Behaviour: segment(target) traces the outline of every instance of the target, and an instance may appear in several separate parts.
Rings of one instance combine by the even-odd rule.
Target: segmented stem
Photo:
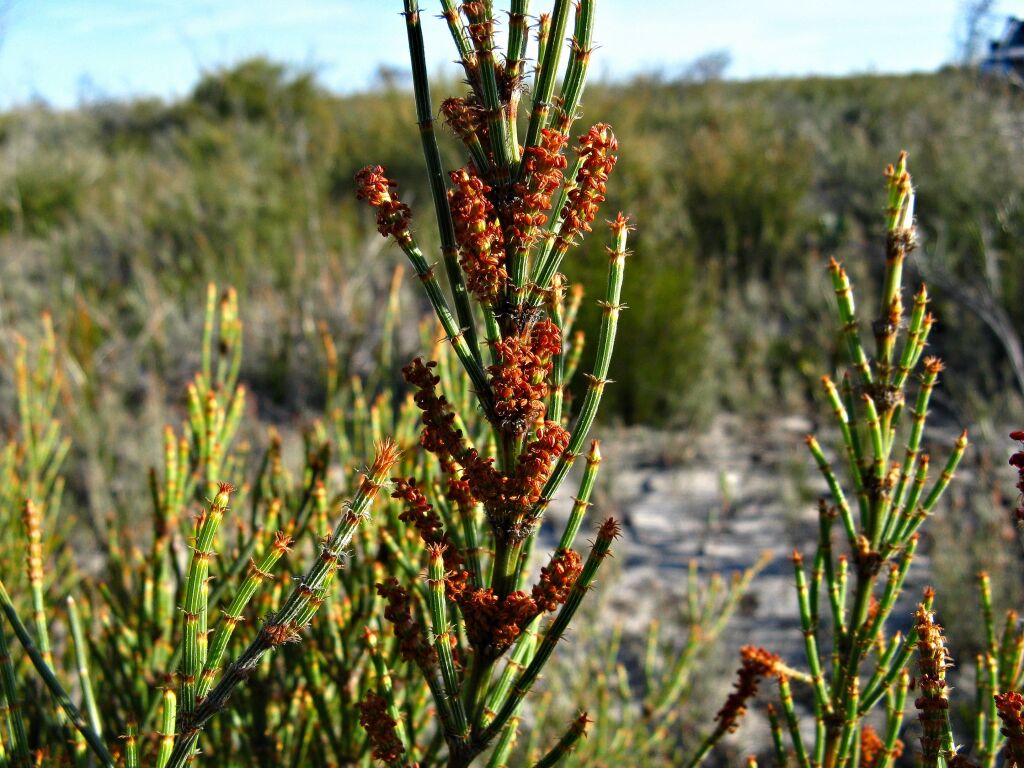
[[[444,328],[450,339],[465,332],[470,352],[479,367],[480,354],[476,328],[463,275],[458,262],[458,251],[448,198],[443,167],[434,129],[434,113],[431,102],[418,0],[404,0],[405,15],[415,95],[417,118],[441,242],[441,246],[450,288],[452,292],[459,323],[459,329]],[[425,271],[417,267],[417,272],[422,277]],[[436,311],[438,305],[431,296]]]
[[[28,630],[18,616],[14,604],[4,584],[0,579],[0,607],[19,641],[46,686],[71,723],[83,737],[90,748],[105,768],[114,768],[114,761],[100,735],[95,732],[83,718],[81,714],[57,679],[52,667],[47,663]]]

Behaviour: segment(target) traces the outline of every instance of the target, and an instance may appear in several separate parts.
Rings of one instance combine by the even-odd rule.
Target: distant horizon
[[[185,90],[167,94],[140,92],[102,93],[97,90],[83,94],[72,103],[58,104],[45,99],[38,94],[25,100],[6,103],[0,98],[0,113],[9,113],[21,110],[42,109],[56,113],[69,112],[92,106],[115,103],[122,104],[151,101],[169,105],[188,100],[203,77],[220,72],[230,71],[250,61],[264,60],[272,64],[286,65],[292,73],[311,72],[317,84],[330,96],[339,98],[352,97],[383,92],[385,85],[381,82],[369,82],[362,87],[342,90],[335,88],[322,80],[313,68],[303,69],[302,65],[273,59],[262,54],[255,54],[197,72],[195,81]],[[757,75],[746,77],[731,76],[727,73],[713,81],[739,85],[764,82],[823,79],[828,80],[840,80],[852,78],[893,78],[938,75],[945,67],[953,66],[954,62],[947,62],[932,70],[912,70],[891,72],[879,71],[854,71],[842,73],[820,73]],[[591,76],[588,83],[592,86],[625,86],[648,79],[667,84],[692,82],[696,84],[712,81],[690,78],[682,68],[676,72],[638,71],[621,76]],[[412,92],[412,79],[401,72],[402,76],[394,85],[402,91]],[[442,74],[432,73],[432,82],[440,82],[443,76],[458,77],[459,73],[453,69]]]
[[[0,109],[42,102],[56,109],[72,108],[84,102],[146,98],[173,100],[186,96],[202,75],[258,56],[316,73],[319,84],[340,95],[370,90],[381,67],[402,73],[407,65],[404,26],[397,10],[359,0],[306,0],[282,9],[269,0],[96,0],[85,5],[78,0],[0,0]],[[694,60],[719,51],[730,56],[724,79],[737,81],[818,76],[889,75],[933,72],[955,60],[962,0],[908,0],[895,7],[884,0],[864,0],[856,6],[804,8],[801,0],[778,0],[769,11],[749,0],[724,0],[711,8],[679,0],[647,0],[643,16],[626,0],[600,0],[594,36],[598,49],[592,75],[598,81],[624,81],[637,76],[679,77]],[[423,2],[428,63],[434,71],[456,72],[450,38],[431,3]],[[996,6],[999,18],[1024,14],[1023,1]]]

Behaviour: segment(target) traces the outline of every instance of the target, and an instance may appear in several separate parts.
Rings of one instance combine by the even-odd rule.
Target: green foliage
[[[454,172],[448,190],[434,133],[416,2],[406,1],[416,105],[453,312],[432,263],[408,227],[410,213],[379,166],[359,171],[359,196],[377,209],[377,227],[405,252],[442,329],[422,322],[418,342],[436,362],[414,359],[401,373],[417,392],[403,395],[395,380],[401,323],[421,313],[401,311],[402,270],[395,271],[381,312],[372,284],[382,270],[343,250],[360,230],[353,215],[327,215],[341,161],[313,163],[344,146],[332,129],[338,103],[318,90],[312,78],[260,60],[207,76],[182,104],[95,105],[41,140],[56,159],[72,136],[87,137],[88,150],[67,165],[116,182],[91,185],[69,175],[70,200],[38,161],[14,171],[42,173],[40,184],[15,184],[28,201],[9,210],[9,247],[30,243],[54,260],[15,282],[10,298],[25,313],[51,287],[61,338],[47,313],[35,348],[15,333],[7,442],[0,454],[0,521],[9,532],[0,551],[0,763],[18,768],[58,761],[73,765],[182,767],[200,758],[206,765],[432,765],[509,764],[533,687],[587,596],[621,529],[608,517],[584,559],[572,547],[585,527],[601,456],[593,440],[568,522],[555,551],[533,553],[545,512],[585,445],[603,394],[619,321],[629,222],[621,213],[610,224],[594,362],[581,367],[582,337],[567,344],[583,296],[557,270],[592,226],[618,151],[610,126],[598,123],[579,139],[579,166],[562,177],[563,157],[586,74],[592,3],[579,3],[566,75],[556,100],[556,65],[571,3],[555,3],[554,41],[542,53],[524,155],[512,141],[521,80],[513,73],[499,95],[494,77],[525,62],[527,16],[516,3],[507,65],[497,65],[488,42],[494,22],[487,4],[464,4],[476,49],[459,48],[476,103],[486,104],[487,164]],[[675,659],[673,642],[652,637],[642,715],[636,713],[628,687],[601,696],[598,717],[607,724],[625,712],[656,763],[669,757],[649,744],[676,722],[697,659],[710,649],[754,572],[703,589],[692,572],[687,639]],[[263,410],[303,384],[292,364],[262,350],[267,369],[246,370],[241,350],[253,340],[288,353],[313,337],[323,345],[323,359],[305,376],[327,378],[318,413],[303,430],[271,427]],[[189,285],[218,274],[238,278],[250,299],[273,296],[247,338],[236,291],[209,285],[201,313]],[[592,722],[583,712],[553,737],[537,726],[548,747],[533,764],[552,767],[569,757]],[[574,409],[564,392],[579,370],[589,370],[585,394]],[[349,339],[331,332],[331,319],[359,320],[360,309],[368,315]],[[587,655],[604,659],[606,637],[584,631]],[[95,557],[87,567],[70,554],[79,536]],[[87,517],[86,531],[69,526],[64,504]],[[66,421],[81,453],[67,467]],[[351,361],[369,347],[365,376]],[[169,417],[159,431],[150,409]]]
[[[15,766],[44,741],[84,766],[96,734],[130,764],[176,764],[191,755],[193,741],[174,738],[200,709],[193,685],[165,684],[182,654],[192,672],[206,673],[202,637],[175,608],[184,605],[213,631],[209,691],[227,658],[246,658],[257,670],[233,695],[234,718],[212,719],[198,738],[208,765],[236,766],[240,754],[264,764],[371,764],[357,701],[377,694],[427,763],[437,759],[444,736],[431,715],[431,689],[401,658],[373,587],[387,571],[414,585],[426,564],[421,543],[390,502],[352,538],[353,565],[337,575],[341,593],[303,643],[273,654],[255,626],[285,600],[381,438],[389,433],[411,448],[418,429],[414,404],[397,390],[400,362],[413,347],[434,348],[444,392],[476,438],[489,429],[437,328],[395,319],[423,317],[431,308],[387,267],[399,256],[372,235],[370,218],[354,204],[352,177],[368,158],[383,156],[418,214],[412,225],[424,254],[439,254],[411,94],[389,82],[376,92],[336,96],[308,73],[258,59],[206,74],[189,95],[176,102],[95,103],[64,113],[31,106],[0,117],[0,320],[3,326],[2,427],[0,525],[15,534],[0,542],[8,621],[38,652],[18,653],[12,633],[0,634],[0,692],[7,703],[2,731]],[[824,253],[842,256],[858,286],[880,291],[886,271],[875,255],[884,237],[876,172],[879,158],[907,146],[920,179],[921,251],[907,281],[935,277],[931,307],[945,320],[928,342],[957,372],[949,388],[963,408],[998,409],[1013,401],[1007,344],[951,287],[963,284],[996,305],[1012,327],[1024,328],[1024,168],[1020,98],[949,70],[933,75],[744,83],[637,80],[590,87],[584,109],[589,122],[613,116],[623,153],[606,206],[640,211],[622,298],[624,343],[611,361],[604,413],[629,421],[700,425],[722,407],[748,413],[805,408],[844,337],[829,330],[833,290],[822,267]],[[547,691],[569,690],[577,703],[600,681],[595,710],[599,732],[591,742],[576,743],[584,726],[553,693],[510,717],[491,758],[494,766],[521,754],[547,765],[575,743],[576,759],[675,765],[688,745],[662,736],[696,717],[686,706],[694,659],[703,658],[740,593],[713,586],[706,612],[691,612],[682,641],[654,632],[645,653],[626,650],[602,628],[579,637],[584,662],[554,671]],[[248,323],[228,333],[221,372],[202,357],[204,306],[194,287],[208,279],[237,286]],[[187,557],[192,536],[214,534],[191,520],[226,478],[240,486],[219,531],[209,591]],[[866,647],[853,652],[847,627],[847,670],[831,676],[813,703],[861,714],[844,680],[869,661]],[[609,267],[601,242],[587,242],[565,267],[575,283],[602,285]],[[906,642],[884,688],[867,688],[876,703],[902,701]],[[857,726],[830,726],[817,743],[851,756]],[[457,612],[432,595],[428,627],[436,644]],[[216,399],[209,413],[181,394],[196,369]],[[584,301],[575,326],[595,340],[608,314]],[[799,740],[787,680],[774,733]],[[439,154],[444,169],[459,165],[457,139],[438,130]],[[426,477],[438,468],[407,451],[396,471]],[[250,555],[278,572],[265,585],[245,576]],[[872,574],[857,595],[857,620],[885,577]],[[910,560],[904,548],[916,521],[903,521],[889,558]],[[566,354],[566,373],[592,370],[593,351]],[[42,574],[19,571],[22,550],[38,544]],[[520,665],[537,651],[533,626],[514,652]],[[585,376],[575,376],[564,411],[588,396]],[[508,692],[515,665],[494,674],[496,701]],[[274,550],[278,528],[298,540],[293,556]],[[937,529],[936,541],[972,532],[958,521]],[[70,547],[84,540],[97,556],[76,563]],[[218,608],[250,621],[225,632]],[[240,380],[251,390],[250,405],[231,406]],[[447,524],[454,520],[438,489],[429,488]],[[36,327],[42,309],[51,308],[56,330]],[[963,581],[966,563],[942,574],[947,582]],[[990,642],[979,638],[969,650],[996,655]],[[446,666],[444,685],[453,690],[460,670]],[[985,708],[985,739],[994,740],[992,712]],[[893,438],[883,436],[883,454],[899,457]],[[238,322],[232,297],[226,301],[228,327]],[[788,668],[796,687],[814,680]],[[824,605],[826,584],[809,571]],[[424,276],[437,256],[413,264]]]
[[[700,422],[722,406],[762,411],[770,401],[812,391],[810,373],[828,364],[832,339],[820,331],[829,293],[819,267],[821,253],[856,263],[852,277],[862,283],[882,276],[862,255],[880,239],[876,174],[879,158],[906,147],[923,180],[918,199],[930,216],[922,231],[922,271],[933,278],[935,308],[954,321],[932,341],[939,353],[967,374],[953,393],[980,408],[1012,383],[1004,347],[988,325],[943,288],[948,281],[987,289],[1017,328],[1024,324],[1024,309],[1017,300],[1024,238],[1024,158],[1019,151],[1021,99],[950,70],[933,75],[742,83],[637,80],[626,85],[592,85],[583,108],[588,120],[614,117],[624,154],[608,206],[642,210],[642,230],[635,242],[637,279],[625,287],[626,329],[637,342],[613,363],[609,411],[628,421],[663,420],[666,413],[680,423]],[[121,314],[120,327],[142,329],[155,286],[181,308],[195,279],[231,282],[244,294],[271,298],[268,313],[295,318],[288,339],[259,339],[260,348],[277,348],[284,357],[257,376],[279,397],[286,397],[282,379],[304,378],[315,345],[306,287],[356,278],[382,286],[387,277],[366,241],[369,219],[352,204],[352,174],[381,146],[388,147],[389,171],[404,182],[413,203],[429,194],[418,148],[410,138],[415,117],[410,96],[390,80],[377,92],[338,97],[322,89],[310,74],[258,59],[204,75],[190,95],[177,102],[94,103],[64,114],[33,107],[3,115],[0,145],[6,176],[0,203],[0,261],[30,265],[5,281],[5,294],[35,317],[45,295],[57,297],[56,317]],[[350,339],[372,332],[365,320],[370,304],[354,293],[342,310]],[[456,140],[440,131],[443,166],[457,165]],[[583,270],[587,278],[604,270],[597,245]],[[425,219],[414,223],[426,249],[434,243]],[[581,327],[595,333],[599,318],[585,310]],[[669,386],[652,392],[670,358]],[[292,394],[316,390],[313,379]],[[296,331],[307,342],[295,352]]]

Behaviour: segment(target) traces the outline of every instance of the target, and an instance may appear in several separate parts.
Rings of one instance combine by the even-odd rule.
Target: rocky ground
[[[603,461],[594,514],[595,518],[611,514],[622,520],[624,535],[615,552],[620,572],[606,583],[613,611],[625,622],[625,631],[641,637],[653,617],[673,617],[686,591],[689,562],[695,559],[703,575],[712,572],[727,574],[748,569],[764,552],[772,558],[759,573],[720,642],[719,680],[714,687],[721,702],[732,682],[730,671],[736,666],[738,648],[746,642],[765,646],[798,668],[806,669],[790,555],[795,547],[810,557],[817,539],[817,498],[828,491],[804,444],[804,436],[815,427],[805,418],[778,419],[753,430],[734,417],[723,417],[699,438],[639,428],[604,434],[602,445]],[[930,572],[927,557],[920,556],[912,570],[893,620],[907,622]],[[745,749],[768,734],[753,712],[754,722],[741,734]],[[572,500],[561,499],[551,512],[553,528],[560,529]]]

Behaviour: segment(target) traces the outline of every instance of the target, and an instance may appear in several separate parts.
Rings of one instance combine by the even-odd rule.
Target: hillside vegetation
[[[951,394],[978,416],[1020,394],[1012,360],[1024,320],[1024,167],[1022,98],[958,71],[925,75],[737,83],[646,80],[590,88],[585,123],[614,117],[623,157],[606,211],[634,210],[638,225],[622,330],[629,340],[613,364],[608,414],[630,421],[697,425],[723,407],[755,414],[802,406],[815,390],[814,372],[829,367],[836,344],[823,320],[831,297],[825,268],[829,255],[844,261],[860,284],[879,276],[879,169],[903,147],[911,154],[923,223],[922,245],[912,262],[933,284],[940,324],[932,343],[958,374]],[[368,162],[382,162],[407,191],[416,216],[430,216],[410,94],[392,81],[374,92],[341,97],[328,92],[311,76],[261,59],[206,75],[183,100],[91,103],[71,112],[29,106],[0,116],[0,309],[3,323],[28,330],[42,309],[50,308],[81,372],[87,402],[117,403],[130,414],[161,398],[149,382],[185,376],[197,355],[186,343],[200,319],[200,286],[208,279],[237,286],[248,325],[246,376],[268,415],[301,409],[318,393],[321,368],[317,324],[325,320],[348,345],[341,356],[356,374],[368,343],[366,315],[377,310],[397,259],[381,255],[369,215],[354,202],[353,174]],[[597,253],[578,253],[564,266],[571,281],[606,269]],[[598,315],[586,301],[581,323],[592,331]],[[454,164],[456,142],[447,136],[443,149]]]

